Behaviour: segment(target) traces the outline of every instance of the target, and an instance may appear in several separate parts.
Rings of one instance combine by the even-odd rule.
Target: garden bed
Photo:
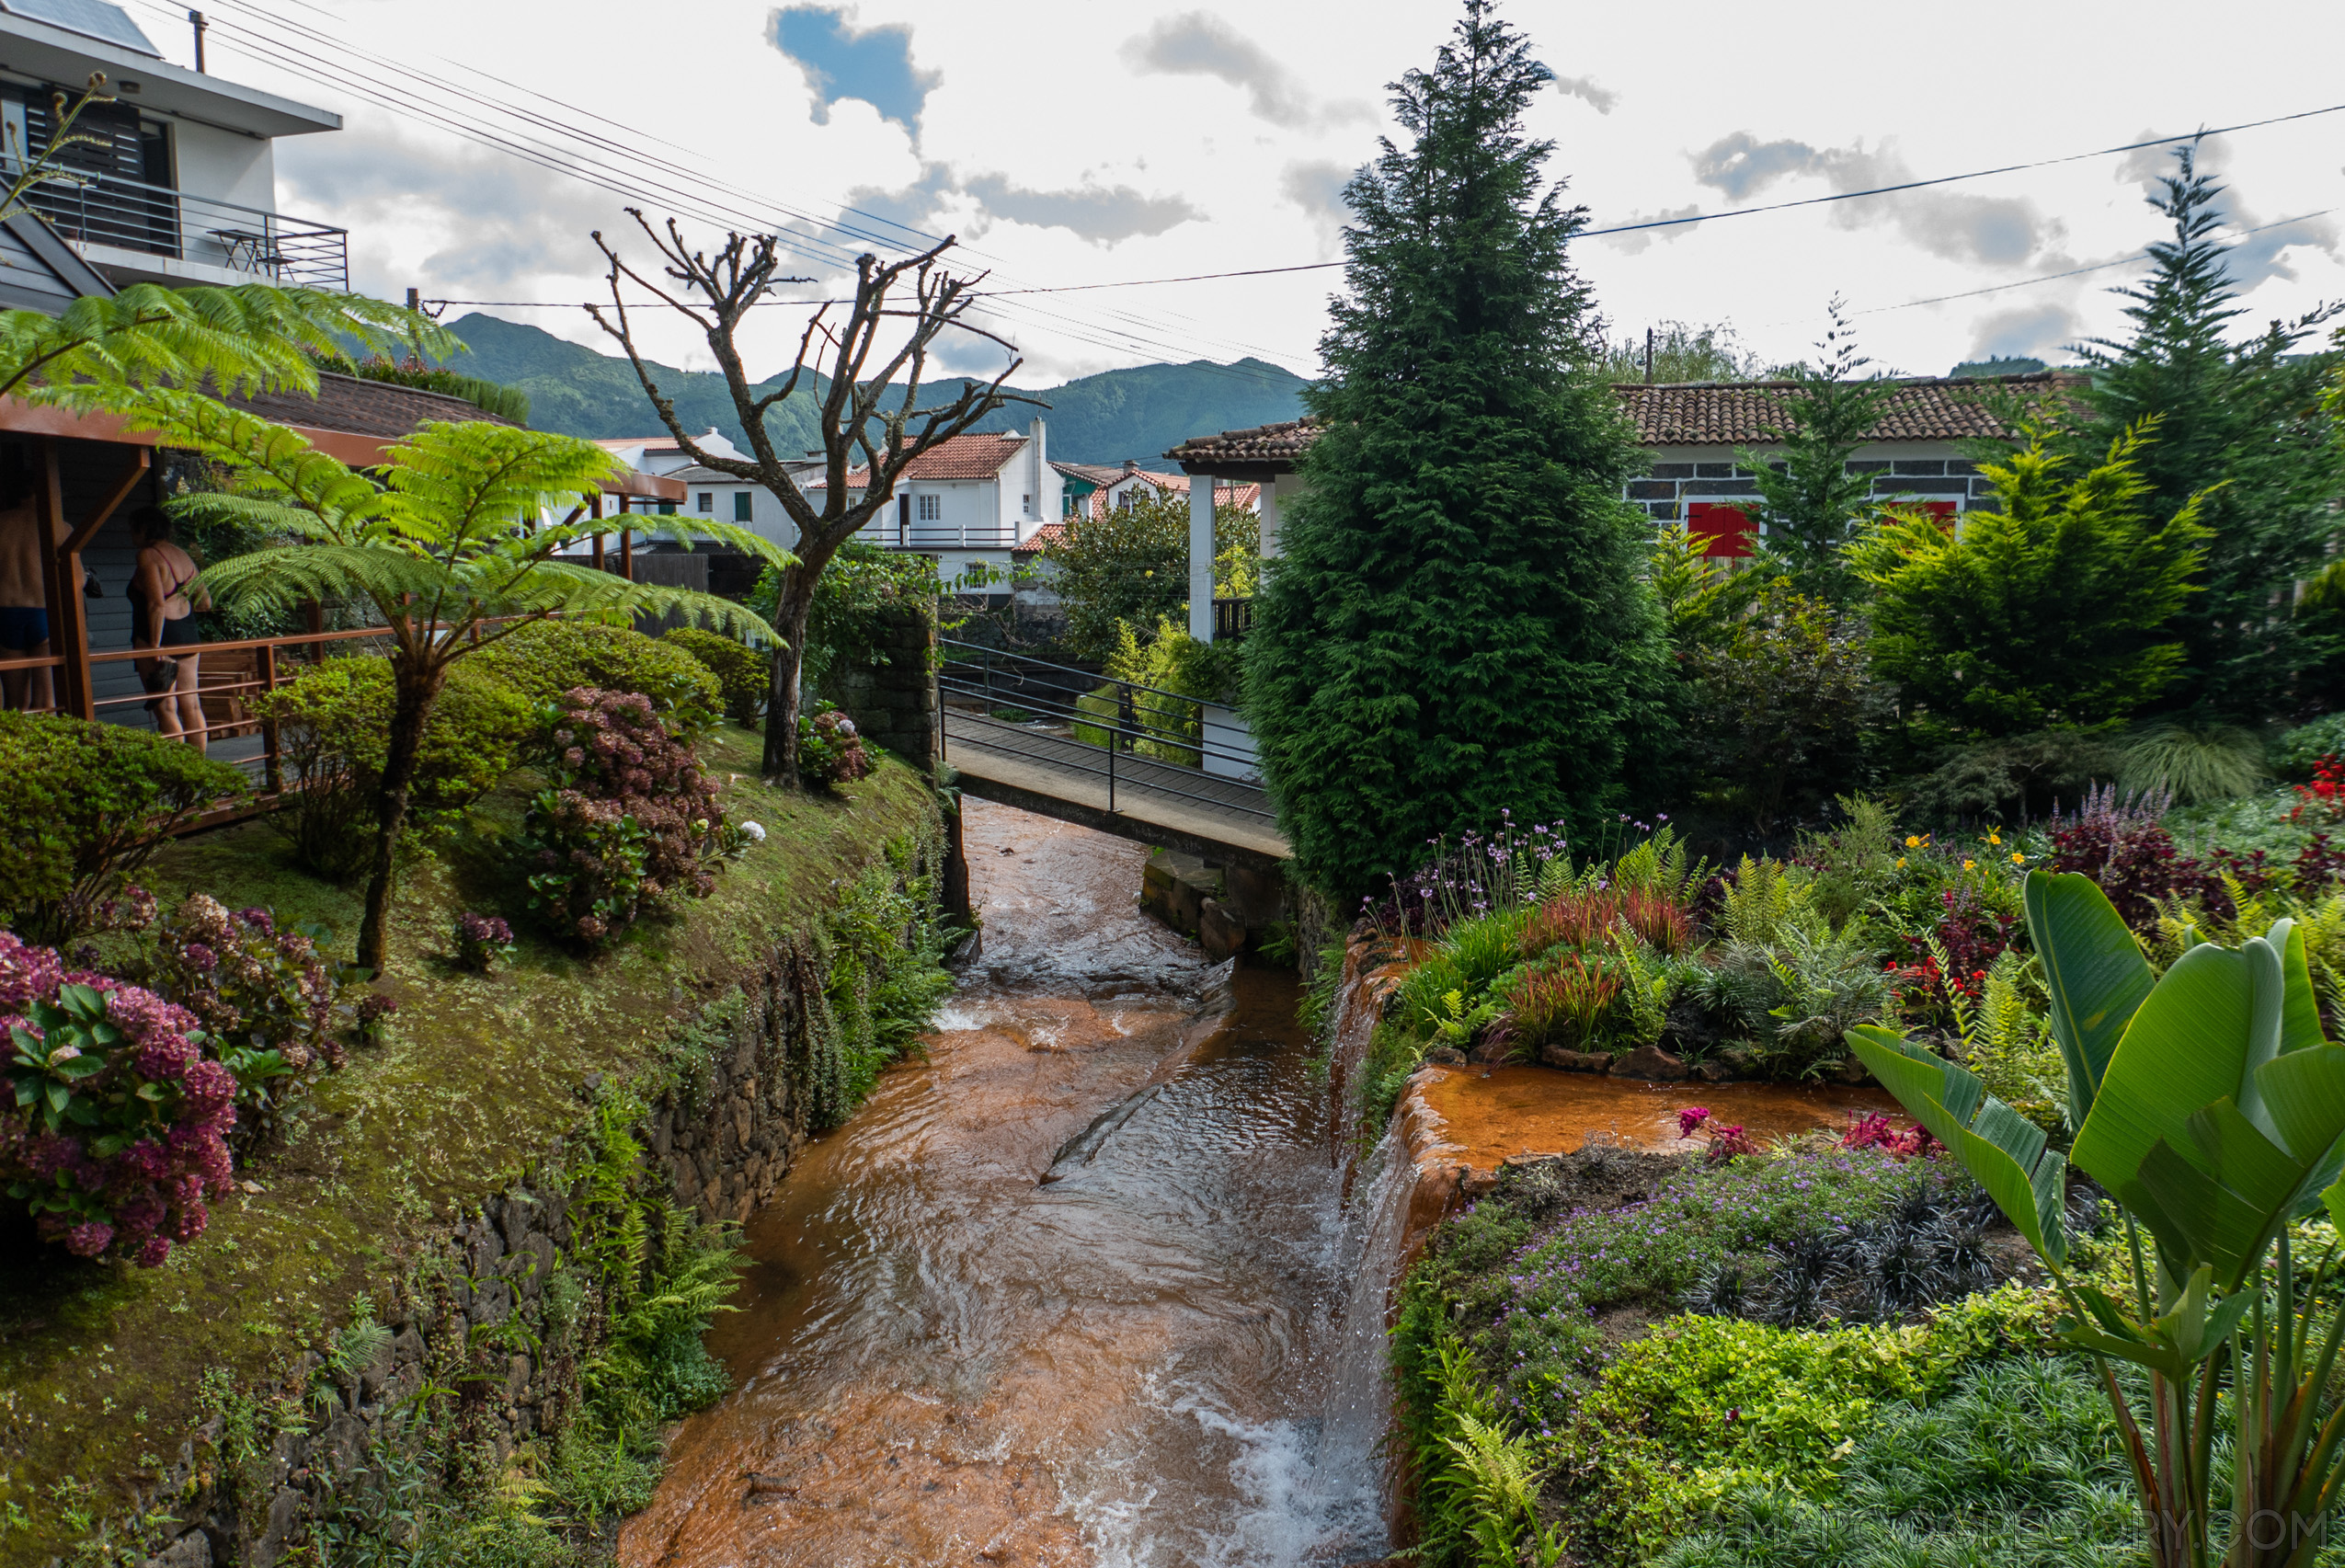
[[[727,727],[702,749],[730,818],[760,821],[767,834],[715,881],[714,895],[643,923],[590,962],[529,937],[497,974],[468,974],[452,962],[450,930],[458,912],[488,907],[499,835],[519,818],[526,774],[484,803],[465,836],[402,878],[382,990],[399,1003],[384,1045],[361,1049],[294,1106],[284,1142],[238,1172],[238,1195],[215,1207],[207,1232],[154,1270],[80,1262],[21,1238],[0,1277],[0,1562],[32,1564],[86,1545],[111,1521],[117,1543],[168,1538],[172,1517],[211,1486],[224,1413],[239,1391],[300,1386],[353,1317],[381,1311],[498,1196],[524,1188],[556,1166],[609,1085],[673,1083],[681,1057],[734,1044],[710,1036],[708,1024],[755,1012],[778,951],[813,952],[821,917],[890,852],[937,844],[935,799],[920,775],[894,761],[827,798],[769,791],[757,778],[759,738]],[[266,822],[253,821],[185,840],[159,853],[143,878],[167,905],[191,890],[333,927],[346,944],[360,913],[356,894],[303,875]],[[751,1179],[732,1169],[688,1196],[708,1218],[739,1219],[750,1191],[778,1177],[781,1161],[761,1151]],[[156,1494],[167,1474],[186,1495]],[[128,1516],[135,1495],[151,1530]]]

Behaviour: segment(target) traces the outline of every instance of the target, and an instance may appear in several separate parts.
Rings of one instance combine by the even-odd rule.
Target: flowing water
[[[708,1339],[741,1385],[724,1403],[685,1424],[658,1496],[623,1532],[621,1557],[633,1566],[1079,1564],[1092,1568],[1334,1564],[1380,1557],[1387,1549],[1378,1493],[1384,1276],[1358,1263],[1383,1242],[1364,1203],[1347,1235],[1324,1084],[1312,1079],[1289,975],[1207,970],[1192,945],[1145,921],[1133,907],[1143,851],[1118,841],[972,799],[965,803],[972,885],[984,904],[984,954],[963,977],[922,1064],[891,1072],[851,1125],[810,1145],[748,1234],[754,1265],[738,1301]]]

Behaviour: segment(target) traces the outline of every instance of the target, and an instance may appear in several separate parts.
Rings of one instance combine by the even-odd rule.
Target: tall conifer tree
[[[2345,452],[2320,405],[2320,384],[2339,361],[2337,352],[2299,351],[2331,312],[2326,309],[2233,343],[2229,325],[2244,314],[2220,239],[2222,188],[2196,168],[2196,149],[2186,144],[2149,203],[2174,223],[2173,238],[2148,247],[2156,269],[2144,287],[2122,289],[2135,330],[2128,341],[2092,340],[2082,350],[2095,380],[2087,400],[2090,417],[2071,440],[2080,472],[2144,417],[2157,417],[2156,441],[2141,454],[2141,472],[2153,486],[2144,509],[2167,517],[2206,490],[2199,519],[2210,531],[2205,568],[2174,627],[2184,647],[2185,672],[2167,704],[2260,720],[2297,703],[2296,678],[2331,650],[2323,634],[2290,614],[2294,581],[2316,572],[2339,528],[2332,503],[2345,489]]]
[[[1307,398],[1326,429],[1301,464],[1308,489],[1285,523],[1247,650],[1249,714],[1302,872],[1318,887],[1348,898],[1423,859],[1430,838],[1514,818],[1592,821],[1616,805],[1623,776],[1663,718],[1664,635],[1645,579],[1647,524],[1619,498],[1640,458],[1616,398],[1589,367],[1602,344],[1590,291],[1569,266],[1566,244],[1585,220],[1540,173],[1552,144],[1525,136],[1523,113],[1551,74],[1486,0],[1468,0],[1465,16],[1432,66],[1393,85],[1393,109],[1414,145],[1384,149],[1348,186],[1347,285],[1321,348],[1329,373]]]

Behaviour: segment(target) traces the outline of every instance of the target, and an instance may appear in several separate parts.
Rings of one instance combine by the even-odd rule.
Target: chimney
[[[1127,475],[1138,472],[1138,465],[1136,460],[1125,459],[1122,465],[1123,472]]]
[[[1026,514],[1038,519],[1044,515],[1043,509],[1047,492],[1044,481],[1047,474],[1047,424],[1041,417],[1035,417],[1030,424],[1031,501]]]

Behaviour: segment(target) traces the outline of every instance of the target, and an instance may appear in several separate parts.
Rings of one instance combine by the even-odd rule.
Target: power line
[[[1883,313],[1970,298],[2025,287],[2130,265],[2150,258],[2150,252],[2145,250],[2113,260],[1960,292],[1850,312],[1851,316]],[[2329,209],[2236,231],[2233,237],[2239,238],[2329,215],[2339,209]]]
[[[888,250],[904,251],[901,243],[765,199],[748,198],[668,159],[578,128],[569,110],[560,124],[391,60],[358,52],[302,24],[232,0],[220,1],[236,11],[253,11],[261,20],[333,54],[349,54],[374,74],[360,74],[301,44],[230,21],[229,28],[251,52],[290,72],[358,97],[395,114],[432,123],[456,135],[625,198],[669,207],[680,214],[725,226],[766,230],[772,224],[765,212],[746,211],[736,202],[761,200],[795,222]],[[1165,328],[1119,311],[1127,325],[1092,325],[1027,306],[1024,311],[1058,335],[1115,351],[1179,355],[1190,349],[1155,336]],[[852,268],[853,252],[823,236],[779,225],[784,250],[826,267]],[[393,97],[374,78],[385,73],[469,106],[452,114],[426,97]],[[574,138],[655,171],[649,178],[639,169],[620,168],[532,133]],[[482,110],[519,124],[520,132],[501,132],[478,123]],[[1224,347],[1276,359],[1287,357],[1275,350],[1222,339]],[[1247,372],[1215,367],[1222,373],[1258,381]],[[160,14],[165,8],[150,0],[142,0]]]

